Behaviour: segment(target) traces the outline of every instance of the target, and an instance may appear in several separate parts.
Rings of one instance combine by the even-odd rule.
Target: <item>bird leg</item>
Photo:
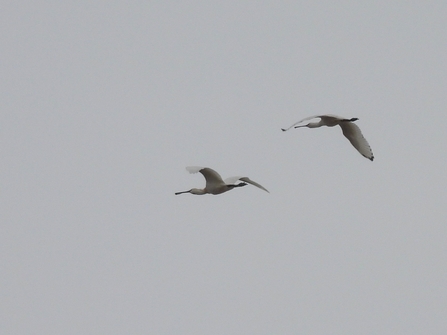
[[[358,118],[353,118],[349,119],[342,119],[341,122],[353,122],[358,120]]]
[[[231,184],[226,186],[230,189],[232,189],[236,187],[242,187],[247,185],[247,183],[243,182],[238,184]]]

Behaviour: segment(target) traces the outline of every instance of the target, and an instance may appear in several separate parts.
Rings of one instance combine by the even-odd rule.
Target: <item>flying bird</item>
[[[195,173],[199,172],[205,177],[206,183],[205,188],[201,189],[193,188],[187,191],[177,192],[176,191],[175,195],[186,193],[190,193],[196,195],[211,194],[215,195],[223,193],[238,187],[246,186],[247,184],[251,184],[269,193],[267,189],[247,177],[231,177],[224,180],[222,178],[216,171],[210,168],[204,167],[200,167],[192,166],[185,169],[191,173]],[[238,180],[242,181],[241,183],[235,184]]]
[[[304,127],[313,128],[317,128],[322,126],[326,126],[331,127],[338,125],[340,126],[344,135],[358,151],[362,155],[372,161],[374,160],[374,156],[372,151],[368,143],[362,134],[361,129],[353,122],[358,120],[358,118],[354,118],[348,119],[334,115],[317,115],[315,116],[307,117],[295,123],[286,129],[282,128],[282,131],[286,131],[292,128],[292,127],[297,128]],[[320,120],[316,122],[311,122],[305,125],[297,125],[303,122],[315,118],[320,118]]]

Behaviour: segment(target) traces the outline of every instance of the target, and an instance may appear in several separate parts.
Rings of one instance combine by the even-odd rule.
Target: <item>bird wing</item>
[[[240,180],[244,182],[248,183],[257,187],[269,193],[269,191],[261,185],[256,182],[252,181],[250,178],[246,177],[234,176],[235,177],[230,177],[225,179],[225,183],[228,184],[233,184],[237,181]]]
[[[256,182],[253,181],[247,177],[244,177],[240,178],[240,180],[253,185],[269,193],[269,191],[261,185]]]
[[[192,166],[185,168],[191,173],[195,173],[199,172],[205,177],[206,181],[206,188],[209,190],[213,189],[213,188],[225,185],[225,184],[221,176],[214,170],[210,168],[194,166]]]
[[[287,128],[282,128],[281,127],[282,131],[286,131],[303,122],[304,121],[319,117],[321,117],[317,115],[315,116],[308,117],[296,122],[289,127]]]
[[[340,122],[340,126],[344,135],[358,151],[361,154],[365,157],[373,161],[374,157],[373,153],[367,141],[364,137],[359,127],[355,123],[351,122]]]
[[[327,115],[316,115],[308,117],[305,118],[297,122],[296,122],[289,127],[287,128],[282,128],[282,131],[286,131],[303,122],[304,121],[305,121],[317,118],[324,119],[328,119],[326,120],[333,119],[343,119],[338,116],[330,114],[325,114]]]
[[[318,116],[318,117],[327,122],[328,121],[336,121],[345,119],[345,118],[332,114],[325,114],[327,115],[322,115]]]
[[[232,184],[236,183],[236,182],[241,179],[239,178],[244,178],[240,176],[232,176],[234,177],[229,177],[224,180],[225,184],[229,185]]]
[[[202,169],[204,169],[204,167],[198,166],[188,166],[187,168],[186,166],[186,169],[189,173],[194,174],[192,173],[197,173]]]

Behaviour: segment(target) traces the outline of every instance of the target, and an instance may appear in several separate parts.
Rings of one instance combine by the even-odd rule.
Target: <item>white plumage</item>
[[[195,173],[200,172],[205,178],[206,184],[204,189],[200,189],[194,188],[188,191],[176,192],[175,195],[177,195],[185,193],[189,193],[197,195],[210,194],[217,195],[228,191],[236,187],[246,186],[247,184],[251,184],[267,192],[270,192],[261,185],[253,181],[247,177],[243,177],[237,176],[228,178],[224,181],[220,175],[214,170],[210,168],[204,167],[191,166],[186,168],[190,173]],[[233,184],[239,180],[243,183]]]
[[[326,126],[331,127],[338,125],[340,126],[344,135],[350,142],[358,151],[362,155],[367,158],[373,161],[374,157],[373,153],[368,143],[364,137],[360,129],[354,122],[358,120],[358,118],[354,118],[348,119],[334,115],[317,115],[315,116],[307,117],[295,123],[287,128],[282,128],[283,131],[287,131],[293,127],[296,128],[304,127],[313,128],[317,128],[322,126]],[[316,119],[314,118],[318,118],[321,120],[316,122],[311,122],[305,125],[298,125],[307,120]]]

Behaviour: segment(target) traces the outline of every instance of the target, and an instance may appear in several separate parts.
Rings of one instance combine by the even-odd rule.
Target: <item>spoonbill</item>
[[[247,177],[242,177],[238,176],[225,179],[225,182],[222,178],[216,171],[210,168],[204,167],[191,166],[185,168],[191,173],[195,173],[200,172],[205,178],[206,182],[206,186],[202,189],[192,188],[191,190],[179,192],[176,192],[175,195],[186,193],[190,193],[196,195],[211,194],[215,195],[223,193],[238,187],[246,186],[247,184],[251,184],[269,193],[267,189]],[[239,180],[243,183],[233,184]]]
[[[293,127],[296,128],[304,127],[313,128],[317,128],[323,126],[332,127],[338,125],[341,127],[343,134],[358,151],[362,155],[372,161],[374,160],[374,156],[372,151],[368,143],[362,134],[361,129],[353,122],[358,120],[358,118],[354,118],[348,119],[338,116],[334,115],[317,115],[315,116],[307,117],[295,123],[286,129],[282,128],[282,131],[286,131]],[[316,122],[311,122],[305,125],[297,125],[305,121],[309,120],[319,118],[320,120]]]

